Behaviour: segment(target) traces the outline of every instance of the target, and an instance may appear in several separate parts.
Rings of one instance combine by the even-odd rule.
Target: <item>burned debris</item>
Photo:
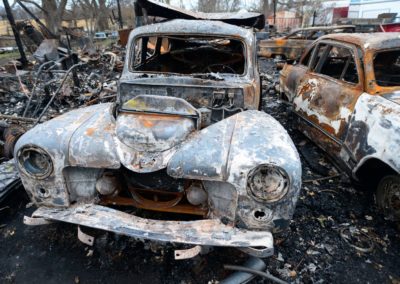
[[[39,123],[58,116],[70,110],[83,106],[104,102],[114,101],[116,96],[117,84],[122,68],[122,62],[125,55],[124,50],[118,47],[113,47],[106,50],[86,49],[75,52],[70,48],[65,48],[60,41],[51,39],[41,39],[40,43],[33,54],[31,64],[23,69],[19,61],[11,61],[2,68],[0,74],[1,90],[0,122],[1,162],[5,162],[14,156],[14,147],[17,141],[25,132]],[[7,162],[1,169],[0,175],[10,176],[10,164],[13,168],[13,162]],[[14,182],[18,183],[19,179],[18,174],[14,171]],[[4,192],[11,190],[13,186],[5,186]],[[9,184],[6,178],[4,184]]]

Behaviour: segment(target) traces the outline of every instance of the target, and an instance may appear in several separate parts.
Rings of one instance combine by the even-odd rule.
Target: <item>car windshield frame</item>
[[[246,77],[249,73],[249,65],[248,50],[249,46],[245,39],[241,37],[237,37],[230,35],[218,34],[214,34],[210,35],[201,33],[192,33],[188,34],[178,33],[142,33],[144,34],[139,34],[134,37],[131,42],[129,55],[128,68],[129,72],[133,73],[146,74],[170,75],[181,76],[205,76],[216,73],[222,77]],[[190,74],[175,72],[149,71],[134,70],[135,54],[135,45],[138,39],[146,37],[150,38],[153,37],[169,38],[168,37],[174,38],[181,37],[194,38],[198,37],[199,40],[204,39],[219,39],[232,40],[240,42],[242,46],[244,67],[243,65],[243,72],[242,74],[214,72],[198,73],[188,73]]]

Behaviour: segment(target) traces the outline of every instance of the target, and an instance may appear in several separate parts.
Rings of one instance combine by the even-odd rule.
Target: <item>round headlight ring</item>
[[[261,165],[254,168],[249,172],[247,181],[247,185],[248,193],[255,199],[260,202],[274,202],[278,201],[284,197],[288,191],[290,185],[290,181],[286,171],[276,165]]]
[[[43,179],[49,176],[53,171],[53,164],[52,160],[50,156],[46,151],[39,147],[35,146],[28,146],[19,150],[17,155],[18,159],[18,165],[21,170],[27,175],[39,179]]]

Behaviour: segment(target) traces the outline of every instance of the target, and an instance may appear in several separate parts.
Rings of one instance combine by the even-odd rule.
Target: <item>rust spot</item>
[[[94,132],[95,132],[95,128],[88,128],[85,133],[87,136],[93,136]]]
[[[150,128],[154,126],[154,122],[149,120],[143,119],[142,122],[143,126],[146,126],[144,127]]]

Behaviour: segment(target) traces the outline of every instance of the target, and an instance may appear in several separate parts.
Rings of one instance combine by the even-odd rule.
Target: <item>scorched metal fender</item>
[[[96,168],[119,168],[120,164],[113,138],[115,129],[115,120],[112,114],[113,107],[112,103],[106,103],[92,106],[71,111],[39,125],[30,130],[21,137],[16,144],[14,156],[17,157],[17,153],[21,147],[29,145],[37,146],[43,149],[51,155],[56,165],[56,170],[61,169],[66,166],[78,166]]]
[[[66,168],[70,166],[76,166],[92,168],[119,168],[120,164],[111,133],[114,129],[113,125],[112,104],[100,104],[84,108],[75,110],[48,121],[33,128],[23,135],[18,141],[14,151],[14,155],[24,187],[34,203],[38,205],[66,207],[70,205],[70,194],[68,190],[68,184],[71,181],[66,180],[63,173]],[[37,150],[47,153],[50,157],[52,162],[49,174],[41,178],[34,178],[26,173],[20,166],[18,152],[32,149]]]
[[[168,174],[176,178],[184,178],[227,182],[235,186],[239,196],[248,197],[247,190],[247,179],[249,171],[260,165],[275,165],[285,170],[290,180],[289,192],[283,198],[270,206],[281,212],[276,215],[286,218],[291,218],[301,185],[301,165],[298,153],[291,139],[285,129],[274,118],[263,112],[251,110],[239,113],[212,125],[194,134],[191,139],[184,143],[171,158],[167,167]]]
[[[368,160],[372,158],[377,159],[385,163],[398,173],[400,173],[400,106],[396,101],[393,94],[392,96],[387,95],[388,99],[380,96],[364,93],[359,98],[356,104],[350,123],[347,136],[346,135],[345,145],[353,156],[356,161],[357,165],[353,170],[354,174]]]

